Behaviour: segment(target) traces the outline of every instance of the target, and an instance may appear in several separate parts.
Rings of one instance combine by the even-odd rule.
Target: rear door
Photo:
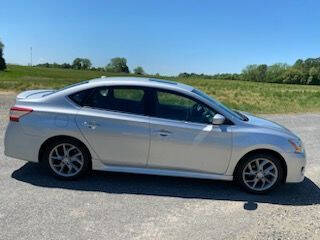
[[[144,88],[119,86],[120,87],[101,87],[94,90],[84,104],[83,108],[79,112],[76,118],[77,123],[82,133],[96,153],[105,164],[131,166],[139,166],[141,167],[146,165],[149,146],[150,134],[149,119],[146,115],[147,92]]]
[[[186,170],[200,172],[221,174],[225,173],[230,160],[232,140],[232,133],[229,125],[211,125],[212,118],[216,113],[211,109],[193,99],[175,92],[157,89],[154,93],[154,100],[153,117],[150,118],[151,134],[150,154],[148,163],[148,167],[177,170]]]

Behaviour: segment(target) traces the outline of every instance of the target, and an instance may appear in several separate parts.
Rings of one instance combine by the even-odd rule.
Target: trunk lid
[[[22,92],[21,93],[17,95],[16,99],[18,100],[27,99],[36,99],[44,97],[54,92],[55,92],[55,90],[45,89],[42,89],[38,90],[30,90]]]

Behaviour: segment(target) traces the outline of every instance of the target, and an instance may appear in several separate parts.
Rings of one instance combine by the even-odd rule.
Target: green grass
[[[198,78],[182,79],[184,78],[172,78],[170,79],[188,84],[200,89],[210,95],[213,96],[228,106],[232,108],[255,113],[283,113],[306,112],[320,112],[320,86],[313,86],[280,84],[262,83],[241,81],[225,80],[210,80]],[[102,76],[122,76],[118,74],[108,74],[104,72],[43,68],[9,65],[7,71],[0,73],[0,89],[5,90],[12,90],[17,92],[28,89],[45,88],[59,88],[77,82]]]

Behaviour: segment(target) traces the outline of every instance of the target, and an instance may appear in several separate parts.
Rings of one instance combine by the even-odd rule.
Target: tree
[[[304,61],[302,59],[298,59],[294,64],[293,67],[297,68],[301,68],[299,69],[303,68]]]
[[[290,67],[286,64],[284,63],[277,63],[270,66],[268,66],[266,74],[266,82],[270,82],[281,83],[283,82],[284,74],[287,70]]]
[[[75,69],[81,69],[81,58],[77,58],[73,60],[72,67]]]
[[[92,65],[91,61],[89,59],[85,58],[83,58],[82,61],[82,69],[90,69]]]
[[[127,59],[125,58],[115,57],[117,58],[112,58],[109,64],[105,68],[107,72],[122,73],[128,73],[130,72],[128,67],[127,64]]]
[[[299,84],[303,83],[304,76],[302,72],[298,69],[290,67],[284,74],[283,79],[283,83]]]
[[[90,69],[90,68],[92,65],[90,60],[86,58],[78,58],[74,59],[74,60],[72,64],[72,67],[75,69]]]
[[[261,82],[263,82],[267,79],[264,78],[266,78],[266,74],[268,66],[266,64],[262,64],[258,66],[257,69],[258,78],[257,80]]]
[[[70,69],[72,66],[68,63],[63,63],[62,65],[61,63],[61,68]]]
[[[315,67],[311,67],[313,68],[310,68],[309,72],[308,81],[307,79],[307,84],[320,84],[320,69]]]
[[[3,53],[4,45],[0,40],[0,71],[2,71],[6,69],[6,63],[4,58],[3,57]]]
[[[137,67],[133,70],[135,74],[140,75],[144,75],[145,74],[144,69],[140,66]]]
[[[242,73],[244,80],[261,82],[265,82],[266,80],[266,75],[268,67],[266,64],[262,64],[260,65],[248,65],[242,72]]]
[[[258,81],[258,74],[259,76],[258,72],[257,67],[258,69],[258,65],[252,64],[253,65],[249,65],[242,71],[243,79],[249,81]]]

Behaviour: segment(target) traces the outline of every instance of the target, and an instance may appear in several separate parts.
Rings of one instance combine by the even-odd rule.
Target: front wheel
[[[64,140],[60,140],[53,142],[47,146],[45,151],[43,160],[46,167],[55,177],[62,179],[74,179],[79,177],[86,173],[89,169],[90,163],[90,156],[87,150],[80,144],[76,140],[66,139]]]
[[[283,170],[280,163],[278,159],[276,159],[273,155],[265,154],[258,154],[250,157],[241,162],[236,172],[235,177],[236,180],[240,185],[243,188],[247,191],[253,193],[262,193],[260,194],[266,193],[274,189],[280,185],[283,174]]]

